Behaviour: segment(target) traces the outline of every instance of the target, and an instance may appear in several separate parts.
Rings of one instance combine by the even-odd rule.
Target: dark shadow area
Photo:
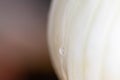
[[[27,79],[25,80],[58,80],[55,74],[53,73],[42,73],[44,74],[37,73],[33,74],[35,73],[30,73],[27,75]]]

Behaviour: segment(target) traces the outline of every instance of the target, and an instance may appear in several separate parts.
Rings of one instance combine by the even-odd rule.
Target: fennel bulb
[[[52,3],[50,11],[49,19],[48,38],[52,61],[55,69],[60,79],[61,80],[120,80],[120,0],[53,0]]]

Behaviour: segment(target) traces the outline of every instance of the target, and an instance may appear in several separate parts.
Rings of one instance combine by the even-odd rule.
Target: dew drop
[[[64,56],[64,48],[60,48],[59,50],[59,54],[63,56]]]

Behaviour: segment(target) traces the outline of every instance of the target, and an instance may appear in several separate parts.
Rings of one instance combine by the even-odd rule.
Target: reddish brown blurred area
[[[25,77],[26,76],[30,79],[34,78],[33,80],[37,79],[38,77],[40,80],[53,80],[55,79],[51,79],[56,77],[54,73],[53,69],[51,65],[47,43],[47,24],[48,14],[50,6],[50,0],[0,0],[0,65],[1,63],[0,70],[0,80],[14,80],[12,79],[19,80],[16,78],[20,77],[19,78],[23,76]],[[42,79],[44,78],[48,77],[46,76],[50,77],[47,79]],[[41,75],[41,79],[40,78]]]

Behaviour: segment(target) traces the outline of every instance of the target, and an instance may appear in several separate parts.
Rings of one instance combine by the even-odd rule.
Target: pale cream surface
[[[58,73],[60,80],[120,80],[120,29],[120,1],[118,0],[53,0],[49,17],[49,27],[48,31],[50,32],[48,33],[49,39],[49,45],[50,47],[52,60],[57,73]],[[61,49],[65,51],[61,52]],[[62,55],[60,54],[63,53]]]

